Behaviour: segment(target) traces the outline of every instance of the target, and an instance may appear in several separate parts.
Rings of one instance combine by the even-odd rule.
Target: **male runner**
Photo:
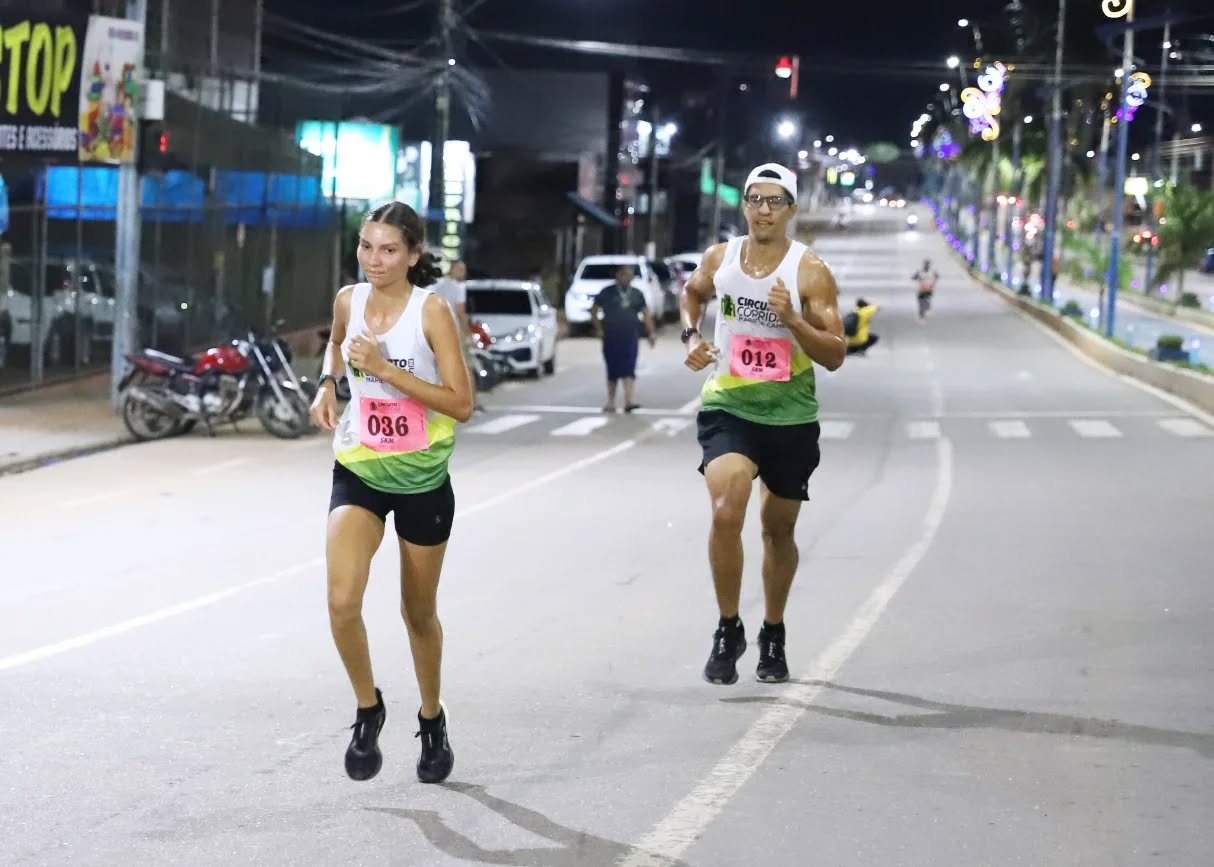
[[[736,662],[747,646],[739,608],[743,559],[741,533],[754,479],[760,477],[760,512],[764,549],[762,569],[766,615],[759,636],[758,680],[781,683],[788,679],[783,616],[799,557],[793,533],[802,502],[808,499],[808,482],[819,461],[819,432],[814,363],[835,371],[845,361],[846,343],[837,305],[837,286],[828,266],[804,245],[787,237],[787,227],[797,210],[797,176],[777,163],[755,167],[746,181],[744,206],[750,234],[710,247],[681,293],[682,339],[687,346],[686,365],[694,371],[714,367],[702,390],[702,408],[698,416],[698,438],[704,454],[700,469],[706,480],[713,509],[708,551],[720,616],[704,678],[713,684],[731,684],[737,681]],[[721,296],[714,342],[705,341],[698,330],[708,299]]]

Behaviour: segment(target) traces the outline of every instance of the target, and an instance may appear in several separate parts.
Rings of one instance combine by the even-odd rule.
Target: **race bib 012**
[[[748,379],[764,381],[789,381],[791,374],[791,341],[783,338],[765,338],[736,335],[731,339],[730,372],[732,376]]]

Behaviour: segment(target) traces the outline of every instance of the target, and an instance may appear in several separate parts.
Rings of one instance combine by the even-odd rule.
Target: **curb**
[[[976,283],[1004,300],[1063,339],[1086,357],[1112,372],[1132,379],[1145,386],[1157,389],[1188,402],[1208,413],[1214,413],[1214,377],[1148,359],[1129,351],[1052,311],[1048,311],[1025,299],[982,274],[968,272],[967,266],[967,275]],[[949,247],[949,251],[956,257],[956,252]]]
[[[18,460],[10,463],[0,464],[0,477],[19,474],[42,468],[52,464],[113,450],[137,442],[131,437],[127,435],[82,446],[73,447]]]

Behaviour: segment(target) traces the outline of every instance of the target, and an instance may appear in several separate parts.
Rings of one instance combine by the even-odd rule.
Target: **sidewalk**
[[[0,400],[0,475],[27,470],[44,464],[122,445],[134,441],[109,403],[109,375],[103,374],[85,379],[10,396]]]

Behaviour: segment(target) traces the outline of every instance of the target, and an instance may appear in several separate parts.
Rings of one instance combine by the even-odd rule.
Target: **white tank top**
[[[702,391],[702,405],[705,410],[721,410],[756,423],[774,425],[804,424],[818,421],[813,363],[775,312],[769,309],[767,299],[771,289],[780,278],[791,294],[793,310],[801,312],[798,275],[801,261],[808,248],[803,243],[793,240],[784,258],[771,274],[757,279],[745,274],[741,264],[742,249],[747,236],[732,238],[727,244],[722,263],[715,275],[714,284],[720,304],[715,329],[714,344],[721,352]],[[786,381],[763,381],[730,375],[731,346],[735,338],[768,338],[790,341],[790,378]]]
[[[448,460],[454,444],[454,420],[431,410],[425,411],[429,446],[425,450],[398,452],[373,451],[360,442],[362,398],[396,399],[404,397],[396,388],[357,369],[349,360],[349,347],[352,339],[368,329],[365,312],[372,290],[370,283],[360,283],[353,287],[346,339],[340,348],[347,368],[351,397],[335,432],[333,447],[337,460],[373,488],[390,493],[420,493],[436,489],[446,481]],[[432,291],[415,286],[408,302],[395,325],[377,338],[380,351],[386,360],[429,383],[441,384],[436,359],[423,330],[423,309]]]

